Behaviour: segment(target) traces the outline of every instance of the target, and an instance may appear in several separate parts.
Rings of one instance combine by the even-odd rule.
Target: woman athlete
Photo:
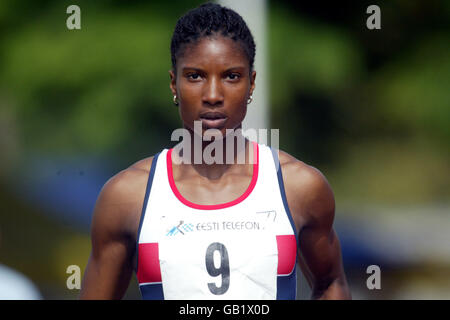
[[[183,148],[164,149],[154,156],[140,161],[111,178],[102,189],[95,206],[91,229],[92,250],[83,279],[80,299],[121,299],[128,288],[132,274],[136,272],[142,297],[146,299],[296,299],[296,264],[300,266],[312,290],[312,299],[351,299],[344,272],[339,241],[332,226],[335,212],[335,205],[333,193],[325,177],[317,170],[286,153],[244,138],[240,130],[255,87],[256,73],[253,69],[255,46],[252,35],[242,18],[234,11],[216,4],[208,3],[186,13],[177,23],[171,42],[172,68],[170,72],[170,87],[184,127],[192,139],[185,138],[179,145]],[[211,143],[224,141],[222,149],[211,150]],[[215,162],[206,161],[204,154],[214,155]],[[202,142],[196,147],[194,141],[199,136]],[[244,142],[240,149],[238,140]]]

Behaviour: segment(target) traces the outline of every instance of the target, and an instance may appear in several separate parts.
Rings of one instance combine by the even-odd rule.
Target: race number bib
[[[276,238],[271,232],[216,232],[207,234],[187,234],[183,236],[162,238],[159,244],[159,255],[164,295],[164,299],[276,299],[276,284],[278,256]]]

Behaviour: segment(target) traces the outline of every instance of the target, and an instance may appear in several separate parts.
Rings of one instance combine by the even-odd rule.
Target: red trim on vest
[[[159,259],[159,250],[158,243],[140,243],[138,250],[138,268],[137,277],[139,283],[150,283],[161,282],[161,273]]]
[[[276,236],[278,251],[278,262],[277,275],[287,275],[291,274],[294,269],[296,261],[296,257],[297,245],[295,235],[278,235]]]

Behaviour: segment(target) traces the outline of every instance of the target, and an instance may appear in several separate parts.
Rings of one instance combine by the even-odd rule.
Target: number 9
[[[206,252],[205,261],[207,271],[210,276],[215,277],[222,275],[222,283],[219,288],[214,282],[208,283],[208,287],[211,292],[216,295],[220,295],[225,293],[228,290],[230,282],[230,273],[228,253],[226,247],[220,243],[216,242],[209,245]],[[214,264],[214,251],[219,251],[221,258],[221,263],[219,268],[216,268]]]

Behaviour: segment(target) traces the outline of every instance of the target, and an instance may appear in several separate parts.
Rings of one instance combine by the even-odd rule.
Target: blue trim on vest
[[[143,299],[146,300],[164,300],[164,296],[163,292],[162,283],[155,283],[153,284],[148,284],[140,285],[140,287],[139,288]]]
[[[293,271],[290,275],[284,276],[277,276],[277,300],[296,300],[297,286],[297,281],[296,266]]]
[[[140,221],[137,235],[136,244],[136,275],[138,271],[138,265],[139,259],[138,261],[139,247],[139,241],[141,230],[143,224],[144,218],[146,211],[148,200],[150,193],[154,176],[155,172],[155,170],[158,158],[161,152],[159,152],[153,158],[151,166],[147,183],[145,196],[143,205],[141,213]]]
[[[297,249],[299,249],[299,243],[298,234],[292,216],[291,212],[289,208],[285,192],[284,184],[282,174],[281,165],[280,165],[277,151],[270,147],[274,159],[275,165],[277,172],[278,182],[281,195],[285,210],[289,219],[292,228],[296,238],[297,245]]]
[[[285,192],[284,183],[282,174],[281,165],[279,161],[278,152],[274,148],[270,147],[274,161],[275,168],[277,172],[278,182],[279,188],[281,195],[284,207],[292,228],[296,239],[297,248],[296,253],[296,263],[294,269],[290,275],[286,276],[277,276],[277,300],[286,300],[284,299],[294,300],[296,299],[297,289],[297,277],[296,273],[297,267],[298,251],[300,247],[299,244],[299,238],[291,212],[289,208]]]

